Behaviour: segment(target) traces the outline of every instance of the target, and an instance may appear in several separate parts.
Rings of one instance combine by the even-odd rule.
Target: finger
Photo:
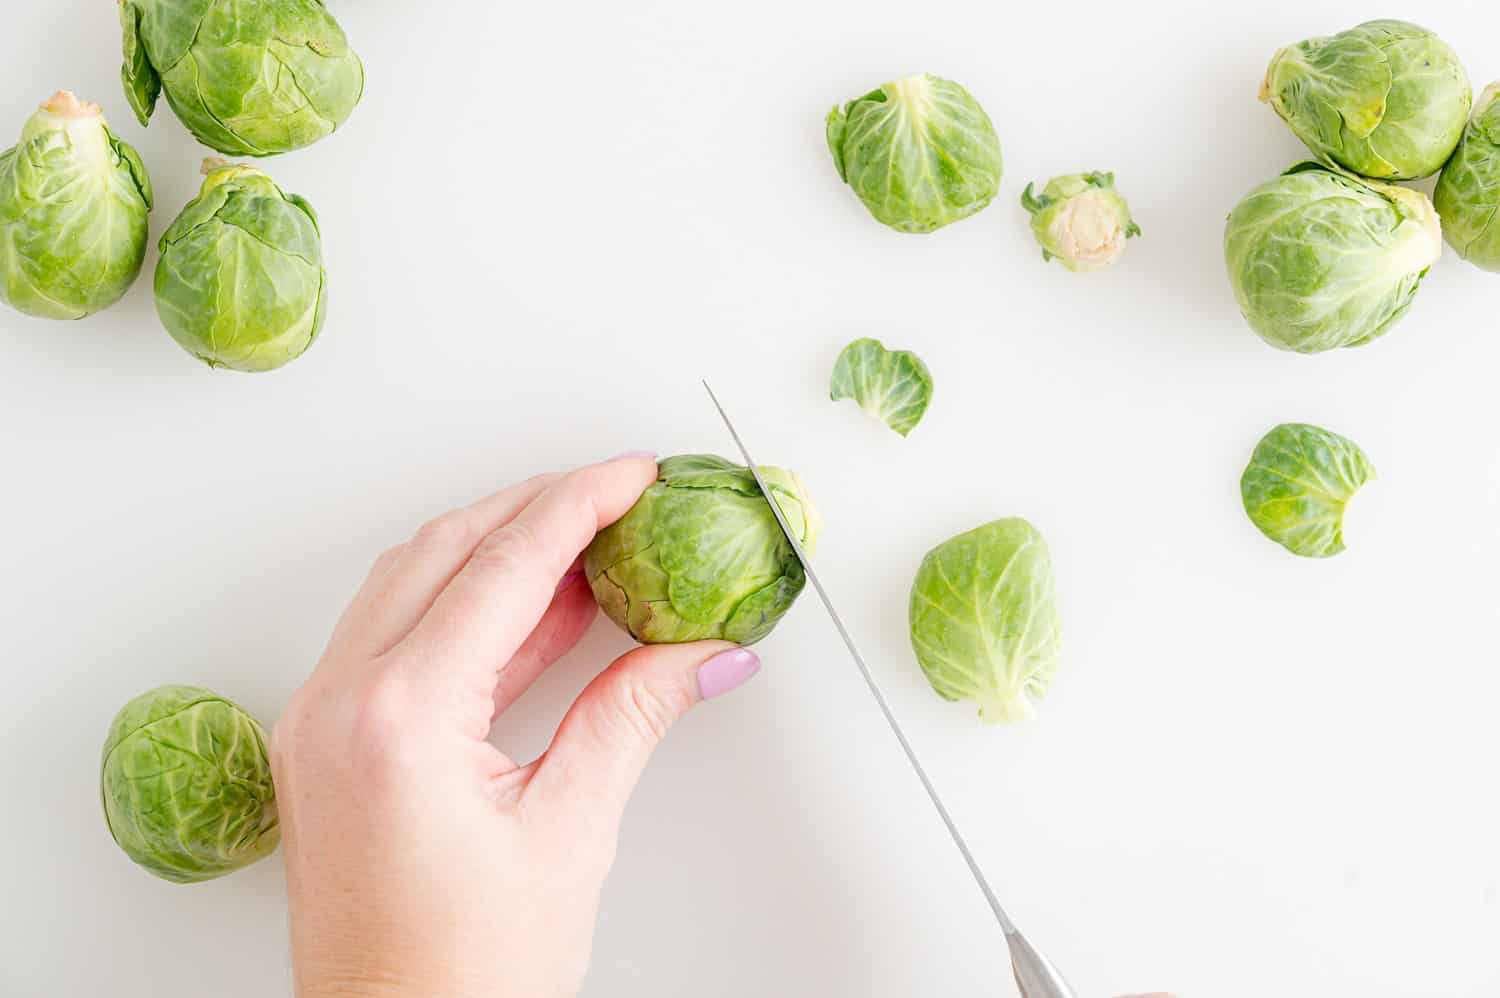
[[[713,641],[678,645],[659,645],[637,648],[618,659],[586,688],[564,718],[552,745],[539,762],[526,794],[582,809],[593,822],[618,820],[651,755],[672,724],[701,700],[727,693],[757,674],[761,664],[756,653],[724,642]]]
[[[442,670],[430,669],[413,680],[441,685],[454,684],[452,691],[459,699],[491,699],[500,668],[511,659],[540,620],[565,572],[599,530],[625,514],[656,476],[655,458],[630,457],[579,469],[555,481],[511,521],[483,538],[405,641],[431,654],[414,655],[414,662],[442,663]]]
[[[357,633],[361,651],[372,657],[382,655],[407,635],[432,605],[436,597],[462,567],[485,536],[508,523],[562,475],[548,474],[531,478],[470,505],[444,514],[424,524],[404,546],[385,574],[371,585],[369,594],[360,602],[359,613],[351,622],[351,632]]]
[[[375,560],[352,600],[337,622],[329,642],[330,648],[348,643],[353,636],[358,634],[362,620],[368,615],[371,602],[380,590],[384,580],[401,555],[404,545],[397,545],[383,551]]]
[[[501,669],[493,694],[494,717],[500,715],[525,693],[540,674],[575,647],[598,614],[598,606],[580,570],[566,574],[552,603],[537,626],[509,662]]]

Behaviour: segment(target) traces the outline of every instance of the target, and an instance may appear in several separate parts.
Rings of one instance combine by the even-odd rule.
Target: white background
[[[1302,148],[1254,92],[1277,46],[1401,9],[1269,0],[1241,13],[1205,2],[1049,5],[771,2],[572,5],[342,0],[335,9],[369,69],[368,94],[344,131],[267,168],[321,211],[333,296],[324,339],[286,370],[253,376],[207,370],[178,349],[155,321],[148,274],[116,309],[74,325],[0,314],[3,720],[0,724],[0,994],[257,998],[289,992],[281,860],[193,889],[159,883],[129,864],[109,839],[97,805],[97,751],[112,714],[130,696],[165,681],[208,684],[271,721],[316,659],[332,622],[375,554],[432,515],[523,476],[635,449],[731,452],[697,379],[711,377],[760,459],[802,471],[828,519],[818,564],[973,847],[1016,917],[1089,998],[1163,987],[1201,998],[1494,996],[1500,988],[1500,808],[1496,801],[1500,515],[1500,279],[1445,256],[1402,325],[1373,346],[1308,358],[1270,350],[1241,322],[1221,268],[1222,219],[1242,193],[1300,157]],[[809,596],[762,646],[762,676],[674,730],[633,803],[602,913],[589,996],[936,996],[1012,994],[999,936],[822,612]],[[1038,722],[997,730],[929,692],[906,642],[906,589],[922,553],[951,534],[1002,515],[1026,515],[1047,534],[1061,584],[1067,659]],[[827,107],[923,69],[961,81],[986,105],[1005,147],[1006,179],[988,211],[931,236],[897,235],[874,222],[834,174],[821,133]],[[0,121],[7,136],[58,86],[98,100],[152,169],[156,236],[197,189],[200,150],[164,105],[148,131],[135,123],[118,87],[118,30],[107,0],[8,3],[0,38]],[[1258,535],[1240,510],[1236,479],[1260,434],[1288,420],[1312,421],[1354,437],[1381,472],[1353,507],[1348,553],[1328,562],[1299,561]],[[1028,179],[1111,168],[1145,232],[1114,271],[1080,277],[1043,263],[1016,200]],[[934,406],[908,441],[827,398],[827,375],[842,344],[866,334],[921,352],[937,379]],[[628,643],[605,620],[502,721],[498,743],[529,758],[588,676]],[[1500,74],[1500,12],[1480,3],[1426,3],[1406,10],[1454,43],[1478,86]]]

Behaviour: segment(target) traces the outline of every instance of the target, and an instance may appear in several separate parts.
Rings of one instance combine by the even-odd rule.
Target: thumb
[[[732,691],[760,671],[760,658],[752,651],[719,640],[687,644],[642,646],[622,656],[591,682],[567,713],[528,787],[528,796],[539,793],[546,799],[614,817],[622,812],[654,750],[673,723],[697,703]]]

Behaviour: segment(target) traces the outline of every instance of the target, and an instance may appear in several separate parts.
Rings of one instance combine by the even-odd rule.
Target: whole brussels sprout
[[[267,156],[309,146],[342,126],[361,98],[364,82],[363,66],[322,0],[119,0],[124,50],[123,81],[126,94],[142,125],[147,125],[162,91],[178,117],[203,144],[230,156]]]
[[[1375,469],[1362,450],[1352,440],[1309,424],[1282,424],[1272,429],[1258,443],[1240,482],[1243,505],[1249,518],[1262,533],[1292,553],[1303,557],[1326,558],[1345,550],[1342,528],[1347,501],[1369,480],[1375,478]]]
[[[322,330],[326,308],[326,282],[317,217],[311,205],[298,195],[284,193],[267,175],[254,167],[210,161],[205,164],[206,177],[199,196],[186,207],[162,237],[155,281],[157,313],[170,334],[187,351],[210,366],[256,373],[278,368],[304,353]]]
[[[1061,636],[1053,573],[1047,546],[1040,533],[1023,518],[1000,519],[959,535],[934,548],[923,559],[912,586],[909,610],[910,637],[918,662],[935,692],[947,701],[966,699],[978,703],[980,717],[988,723],[1007,723],[1031,718],[1036,713],[1032,699],[1043,697],[1060,664]]]
[[[990,120],[978,102],[960,84],[921,73],[889,84],[829,112],[826,124],[827,142],[840,177],[851,187],[876,219],[900,232],[927,233],[982,210],[996,194],[1002,174],[1001,146]]]
[[[273,852],[279,841],[278,815],[264,731],[248,713],[208,689],[186,686],[162,686],[130,700],[114,718],[102,751],[101,792],[106,821],[116,842],[134,862],[160,878],[181,884],[213,879],[252,864]]]
[[[1312,151],[1360,175],[1384,179],[1413,179],[1428,176],[1442,167],[1457,143],[1469,110],[1472,89],[1464,69],[1452,49],[1427,29],[1397,20],[1375,20],[1330,37],[1313,38],[1279,50],[1270,63],[1259,93]]]
[[[146,169],[134,149],[111,133],[98,104],[81,102],[69,91],[58,91],[25,125],[18,145],[0,154],[0,300],[24,313],[42,318],[81,319],[112,305],[125,294],[139,274],[145,254],[152,189]]]
[[[1433,201],[1440,217],[1445,239],[1463,258],[1485,270],[1500,272],[1500,225],[1495,222],[1500,209],[1500,101],[1500,82],[1489,85],[1476,102],[1474,113],[1454,154],[1443,169],[1436,186]]]
[[[658,478],[623,518],[600,532],[584,553],[584,571],[601,608],[617,624],[642,643],[677,643],[715,637],[748,646],[766,636],[795,601],[805,583],[804,571],[749,470],[715,455],[686,455],[660,461]],[[777,467],[761,467],[761,473],[804,551],[811,555],[822,523],[818,513],[797,475]]]
[[[1126,202],[1114,188],[1113,173],[1092,172],[1057,177],[1048,182],[1039,196],[1034,193],[1032,184],[1028,184],[1022,195],[1021,204],[1031,215],[1031,228],[1043,251],[1044,260],[1059,259],[1068,270],[1076,272],[1094,271],[1110,266],[1123,253],[1127,239],[1141,234],[1140,228],[1133,220]]]
[[[1302,163],[1250,192],[1229,215],[1224,240],[1227,270],[1239,305],[1249,324],[1265,341],[1280,349],[1309,353],[1364,344],[1386,333],[1408,311],[1424,275],[1442,252],[1438,215],[1424,193],[1374,181],[1365,181],[1315,163]]]

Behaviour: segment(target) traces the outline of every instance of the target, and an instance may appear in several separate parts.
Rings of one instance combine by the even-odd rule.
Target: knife
[[[703,385],[772,511],[776,520],[859,670],[886,721],[994,915],[1004,935],[1010,954],[1014,976],[1022,998],[1077,998],[1057,969],[1021,934],[1002,907],[912,748],[866,662],[810,563],[804,550],[729,417],[705,379]]]

